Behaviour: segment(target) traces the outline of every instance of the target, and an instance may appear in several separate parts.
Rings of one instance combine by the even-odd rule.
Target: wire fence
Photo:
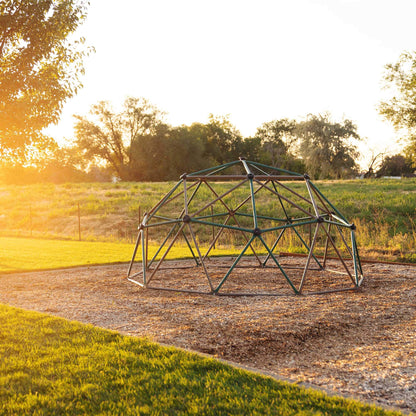
[[[1,235],[36,238],[45,238],[68,239],[82,241],[101,240],[127,242],[133,243],[137,237],[138,227],[141,222],[144,210],[140,205],[135,215],[123,213],[108,215],[100,213],[88,213],[83,210],[82,203],[77,202],[69,207],[62,208],[62,213],[59,215],[48,216],[43,209],[37,209],[30,204],[26,210],[15,211],[12,215],[0,215]]]

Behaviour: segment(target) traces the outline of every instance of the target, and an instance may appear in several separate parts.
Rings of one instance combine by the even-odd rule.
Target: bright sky
[[[122,104],[126,96],[144,97],[167,114],[166,121],[174,126],[208,121],[208,114],[229,115],[231,121],[245,137],[252,135],[262,123],[286,117],[301,120],[309,113],[316,114],[328,111],[336,122],[346,117],[358,125],[358,133],[367,140],[362,152],[367,156],[373,151],[398,151],[394,129],[378,115],[376,108],[384,94],[381,82],[385,64],[395,62],[403,51],[416,49],[415,32],[416,0],[250,0],[91,0],[88,17],[80,32],[97,51],[85,61],[84,88],[65,105],[60,124],[47,131],[58,140],[73,138],[73,114],[87,115],[90,106],[101,100],[109,100],[116,107]]]

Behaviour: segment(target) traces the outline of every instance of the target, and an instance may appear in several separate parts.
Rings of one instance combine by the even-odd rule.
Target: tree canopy
[[[385,157],[383,160],[379,169],[376,173],[376,177],[389,176],[403,176],[412,175],[414,168],[412,168],[412,163],[410,159],[400,154],[396,154],[394,155]]]
[[[42,129],[58,120],[65,101],[76,93],[81,84],[79,76],[83,71],[83,58],[89,51],[83,46],[84,39],[70,40],[71,36],[85,19],[88,2],[83,0],[1,0],[0,5],[0,155],[23,152],[28,145],[43,142]]]
[[[308,173],[317,178],[343,178],[348,177],[355,173],[358,167],[356,161],[358,154],[356,145],[353,140],[360,140],[356,127],[351,120],[346,119],[341,122],[332,122],[328,114],[323,115],[309,115],[307,120],[298,123],[295,130],[295,134],[299,139],[299,154],[302,158],[306,166]]]
[[[354,176],[357,172],[357,148],[354,142],[360,138],[352,121],[333,122],[328,114],[320,115],[309,115],[303,122],[284,118],[263,123],[252,137],[243,137],[227,116],[210,115],[206,123],[195,122],[190,125],[172,126],[164,122],[164,113],[144,98],[128,97],[119,111],[115,111],[109,102],[103,100],[92,106],[88,115],[75,115],[75,138],[71,147],[62,149],[55,144],[53,151],[43,152],[44,157],[42,163],[31,163],[32,167],[37,166],[38,175],[24,173],[24,165],[0,172],[0,176],[10,181],[13,172],[22,171],[21,175],[32,180],[51,181],[50,177],[72,180],[109,180],[113,177],[127,181],[155,181],[176,180],[180,175],[235,160],[240,156],[279,168],[309,174],[315,178],[344,178]],[[43,155],[38,146],[34,155]]]
[[[296,146],[297,138],[295,134],[294,135],[297,124],[295,120],[290,120],[286,118],[283,119],[270,121],[262,124],[257,130],[255,137],[259,139],[260,141],[262,151],[260,156],[267,165],[278,166],[285,169],[294,169],[293,165],[296,158],[294,155]]]
[[[384,75],[384,80],[385,88],[389,90],[390,95],[389,99],[381,102],[379,108],[379,112],[398,129],[403,129],[407,131],[408,146],[405,150],[408,156],[412,158],[416,168],[416,51],[412,52],[406,52],[401,55],[396,63],[386,65],[386,71]]]
[[[304,121],[284,119],[263,123],[258,129],[254,137],[243,138],[227,117],[216,117],[211,114],[207,123],[194,123],[189,126],[172,127],[163,121],[163,113],[143,98],[127,98],[121,112],[114,112],[108,102],[101,102],[93,106],[89,117],[77,116],[75,144],[84,159],[106,164],[111,167],[114,174],[122,180],[157,181],[177,179],[180,175],[238,159],[239,155],[270,165],[299,172],[307,172],[316,178],[339,178],[350,177],[356,173],[357,167],[355,159],[358,155],[353,140],[358,140],[359,136],[352,121],[332,122],[328,115],[310,116]]]
[[[106,161],[112,168],[117,176],[124,180],[130,180],[133,172],[137,168],[134,157],[138,143],[142,137],[154,137],[159,135],[163,125],[161,112],[143,98],[134,98],[130,97],[125,100],[122,111],[117,113],[112,108],[109,102],[102,101],[91,107],[90,118],[75,115],[77,121],[75,125],[76,145],[86,159],[93,161],[99,159]],[[149,145],[144,148],[149,152]]]

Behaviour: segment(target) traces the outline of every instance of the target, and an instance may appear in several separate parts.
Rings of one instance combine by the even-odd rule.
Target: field
[[[167,191],[171,189],[173,183],[103,183],[101,184],[68,184],[60,185],[44,184],[25,186],[1,186],[0,190],[2,211],[0,217],[1,236],[10,236],[69,239],[73,240],[134,242],[140,217],[144,212],[154,206]],[[411,179],[395,180],[323,181],[315,182],[322,192],[349,220],[357,225],[357,239],[363,256],[368,258],[410,261],[416,261],[416,179]],[[266,215],[276,208],[275,202],[267,200],[263,201]],[[291,247],[291,241],[286,241],[285,251],[297,251],[300,247]],[[217,184],[219,193],[223,184]],[[296,184],[295,189],[302,185]]]

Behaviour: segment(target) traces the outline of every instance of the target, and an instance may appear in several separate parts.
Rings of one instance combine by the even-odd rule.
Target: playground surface
[[[359,290],[307,296],[215,296],[144,289],[126,280],[127,265],[110,265],[37,272],[0,275],[0,302],[25,309],[38,311],[118,331],[126,335],[146,337],[155,341],[207,354],[331,391],[385,406],[393,406],[407,412],[416,412],[416,266],[373,263],[363,263],[363,269],[366,279]],[[238,271],[238,279],[249,281],[254,275],[256,284],[267,283],[271,276],[254,269],[247,268]],[[167,282],[179,279],[192,280],[193,269],[164,270],[162,276]],[[286,261],[295,265],[300,259],[287,257]]]

